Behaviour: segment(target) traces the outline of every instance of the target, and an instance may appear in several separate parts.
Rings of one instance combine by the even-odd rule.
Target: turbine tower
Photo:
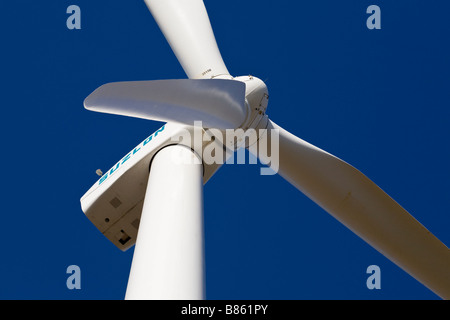
[[[358,170],[340,159],[293,135],[270,120],[267,115],[268,91],[264,82],[253,76],[235,77],[229,74],[218,48],[204,4],[202,0],[144,0],[189,79],[121,82],[104,84],[88,96],[84,103],[86,110],[167,122],[164,126],[143,141],[122,158],[93,185],[81,199],[82,210],[98,229],[122,251],[136,245],[125,299],[205,299],[204,269],[203,186],[220,167],[223,161],[207,162],[203,157],[205,148],[227,149],[224,159],[241,146],[250,147],[242,141],[249,130],[263,130],[259,140],[270,145],[271,151],[280,153],[277,173],[381,253],[442,298],[450,300],[450,250],[387,194]],[[211,136],[211,132],[222,133],[230,129],[241,129],[236,141],[228,141],[226,135]],[[271,163],[266,154],[256,152],[262,163]],[[279,143],[270,144],[275,134]],[[195,125],[195,121],[201,121],[202,126]],[[195,139],[179,139],[188,136]]]

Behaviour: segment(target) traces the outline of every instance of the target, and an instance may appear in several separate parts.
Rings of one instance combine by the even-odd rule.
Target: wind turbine
[[[95,90],[84,102],[87,110],[168,122],[121,159],[93,185],[81,200],[82,209],[99,230],[119,248],[125,250],[136,244],[126,295],[126,299],[204,299],[203,186],[220,167],[221,163],[206,163],[203,158],[205,148],[230,148],[228,141],[211,138],[211,133],[240,128],[244,133],[254,129],[262,129],[265,134],[257,138],[279,153],[278,173],[325,210],[381,253],[442,298],[450,299],[450,252],[448,248],[375,184],[351,165],[293,135],[270,120],[267,115],[268,91],[263,81],[253,76],[234,77],[230,75],[222,59],[202,0],[144,0],[189,79],[108,83]],[[256,152],[262,163],[271,163],[267,155]],[[186,135],[201,136],[201,143],[194,143],[199,139],[178,139]],[[232,150],[242,146],[239,137]],[[278,143],[271,145],[273,135],[278,138]],[[194,125],[194,121],[201,121],[202,127]]]

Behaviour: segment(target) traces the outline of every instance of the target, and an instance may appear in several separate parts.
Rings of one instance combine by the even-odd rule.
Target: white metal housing
[[[189,132],[192,137],[204,134],[204,129],[197,127],[186,126],[168,123],[143,141],[128,153],[100,178],[85,194],[81,199],[81,206],[84,213],[99,230],[113,243],[119,248],[124,251],[128,249],[135,244],[148,178],[150,165],[154,155],[161,149],[169,145],[182,144],[191,148],[201,155],[204,147],[210,144],[218,144],[218,141],[204,141],[201,145],[196,145],[190,141],[184,140],[178,141],[180,136]],[[205,184],[219,167],[219,162],[203,166],[203,180]]]

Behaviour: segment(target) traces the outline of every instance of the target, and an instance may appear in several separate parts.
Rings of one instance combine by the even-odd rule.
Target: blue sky
[[[101,84],[114,81],[177,79],[186,77],[143,1],[75,0],[71,1],[9,1],[2,4],[1,31],[2,156],[2,233],[3,245],[0,269],[0,299],[124,299],[133,250],[122,252],[115,247],[90,223],[81,210],[79,199],[97,179],[95,169],[108,169],[162,124],[157,122],[90,112],[83,108],[83,99]],[[273,121],[303,139],[337,156],[358,168],[395,199],[445,244],[450,245],[449,131],[450,123],[450,52],[448,15],[450,4],[446,1],[331,1],[205,0],[219,47],[229,71],[235,76],[253,74],[268,84],[270,98],[267,112]],[[279,176],[260,176],[258,165],[226,165],[205,185],[206,281],[208,299],[435,299],[439,298],[369,246]],[[66,267],[77,264],[81,270],[81,290],[67,290]],[[366,8],[373,3],[381,7],[381,30],[368,30]],[[81,8],[81,30],[68,30],[66,8],[74,3]],[[368,290],[366,268],[377,264],[381,271],[381,290]]]

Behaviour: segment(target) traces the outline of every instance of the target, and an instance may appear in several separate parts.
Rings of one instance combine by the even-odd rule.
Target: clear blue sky
[[[94,227],[81,210],[79,199],[97,179],[95,169],[107,170],[136,145],[160,127],[162,123],[90,112],[83,108],[83,99],[101,84],[114,81],[187,78],[142,0],[126,1],[109,0],[35,1],[3,2],[0,23],[1,41],[2,169],[2,250],[0,268],[0,299],[124,299],[133,249],[124,253],[117,249]],[[450,242],[450,150],[448,141],[450,124],[450,30],[448,1],[370,1],[204,0],[228,71],[237,76],[252,74],[267,82],[270,95],[268,113],[275,122],[305,140],[337,156],[358,168],[396,200],[448,246]],[[361,240],[279,176],[260,176],[258,165],[226,165],[205,185],[206,268],[207,299],[438,299],[435,295]],[[367,290],[366,267],[377,264],[381,270],[381,290]],[[366,9],[371,3],[381,7],[381,30],[368,30]],[[66,9],[72,3],[81,7],[81,30],[68,30]],[[68,290],[66,269],[70,264],[81,267],[81,290]]]

